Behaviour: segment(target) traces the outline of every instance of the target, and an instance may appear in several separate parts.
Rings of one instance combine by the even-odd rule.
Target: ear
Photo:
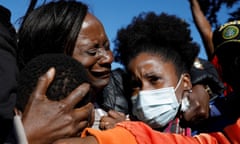
[[[15,107],[14,110],[15,115],[20,115],[18,116],[22,117],[22,112]]]
[[[190,75],[187,73],[185,73],[181,75],[181,83],[180,88],[176,90],[176,95],[179,102],[181,102],[181,101],[183,97],[184,92],[188,91],[192,89],[192,84],[190,79]]]
[[[192,85],[190,75],[188,73],[184,73],[183,76],[183,82],[184,90],[188,90],[192,89]]]

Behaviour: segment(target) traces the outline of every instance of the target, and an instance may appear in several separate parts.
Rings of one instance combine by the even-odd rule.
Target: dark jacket
[[[125,113],[125,114],[129,114],[129,107],[131,100],[130,102],[130,97],[128,92],[130,92],[130,86],[128,86],[129,82],[128,83],[129,79],[126,73],[123,69],[119,68],[112,70],[109,84],[104,88],[102,98],[103,101],[101,102],[100,107],[101,107],[107,111],[110,109]]]
[[[5,136],[6,136],[12,125],[13,111],[14,105],[15,107],[16,95],[16,86],[17,84],[16,79],[18,72],[17,64],[16,63],[16,59],[17,43],[16,34],[15,30],[10,21],[11,14],[9,10],[0,5],[0,142],[1,144],[3,140]]]

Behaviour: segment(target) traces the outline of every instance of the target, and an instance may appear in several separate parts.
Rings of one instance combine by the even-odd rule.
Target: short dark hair
[[[71,57],[63,54],[44,54],[39,56],[38,56],[30,61],[26,66],[20,73],[18,78],[17,97],[17,105],[16,103],[17,108],[23,111],[24,111],[26,105],[28,101],[29,97],[36,86],[37,84],[38,78],[45,73],[46,73],[49,68],[54,67],[56,70],[55,78],[48,88],[46,95],[47,95],[50,100],[60,100],[64,98],[78,86],[84,82],[89,83],[89,79],[88,78],[87,73],[83,65]],[[90,101],[90,96],[86,96],[80,103],[78,106],[81,106],[85,104]]]
[[[88,11],[88,7],[84,3],[75,1],[59,0],[61,1],[55,1],[44,4],[30,12],[24,18],[23,22],[20,26],[19,33],[18,32],[19,38],[19,49],[18,64],[20,69],[29,61],[33,58],[41,54],[50,53],[64,53],[67,55],[73,56],[72,55],[75,44],[77,38],[82,25],[82,23]]]
[[[141,52],[149,52],[155,54],[159,54],[163,55],[165,60],[171,60],[176,67],[178,73],[188,70],[192,67],[194,60],[197,56],[199,52],[199,46],[192,41],[190,34],[189,24],[184,21],[180,18],[175,15],[171,15],[164,13],[158,15],[153,12],[149,12],[147,13],[142,13],[134,18],[130,24],[124,28],[122,28],[118,31],[116,40],[114,41],[116,46],[114,51],[115,61],[122,63],[126,67],[132,58]]]

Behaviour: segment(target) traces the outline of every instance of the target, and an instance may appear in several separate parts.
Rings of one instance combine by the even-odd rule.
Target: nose
[[[199,113],[200,117],[203,119],[207,119],[209,116],[209,112],[203,109],[201,109]]]
[[[198,118],[201,119],[207,119],[209,116],[209,109],[206,108],[200,105],[200,103],[198,103]]]
[[[108,64],[106,63],[111,64],[113,61],[113,54],[111,50],[107,50],[103,48],[99,48],[97,53],[98,59],[99,57],[98,62],[100,64]]]

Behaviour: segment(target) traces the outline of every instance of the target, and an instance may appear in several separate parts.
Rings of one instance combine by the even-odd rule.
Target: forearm
[[[152,144],[166,143],[171,144],[177,144],[175,143],[182,144],[190,143],[193,144],[219,144],[221,143],[230,144],[230,142],[225,136],[225,135],[220,132],[213,133],[209,134],[201,134],[194,137],[185,136],[177,134],[165,133],[159,132],[152,129],[148,126],[145,124],[141,122],[122,122],[124,123],[119,123],[117,127],[105,131],[101,131],[93,129],[86,129],[84,132],[83,137],[92,136],[94,136],[98,143],[101,144],[107,143],[120,144],[124,143],[133,144],[143,144],[147,143]],[[233,135],[230,135],[232,139],[237,136],[232,134]],[[234,141],[234,142],[238,140],[238,139]],[[82,141],[81,138],[80,141]]]
[[[123,122],[125,123],[120,123],[119,127],[120,126],[121,126],[130,131],[135,137],[138,144],[142,144],[146,143],[153,144],[165,143],[167,142],[169,144],[184,144],[188,143],[195,144],[209,144],[213,143],[215,144],[219,144],[223,142],[226,144],[230,144],[230,143],[226,137],[221,133],[203,134],[198,135],[194,137],[185,136],[177,134],[165,133],[160,132],[152,130],[150,127],[143,123],[139,122],[133,122],[127,123]]]
[[[105,144],[109,143],[114,144],[126,144],[124,143],[133,144],[137,144],[136,140],[134,136],[131,132],[124,128],[120,127],[115,127],[115,128],[103,131],[90,128],[86,129],[85,130],[82,135],[82,137],[88,138],[86,137],[90,136],[94,136],[99,144]]]
[[[190,1],[190,5],[193,19],[196,26],[202,38],[202,40],[204,44],[206,52],[208,56],[209,60],[211,59],[214,51],[212,40],[212,30],[211,26],[209,22],[206,18],[201,9],[197,0],[188,0]]]
[[[188,143],[195,144],[222,144],[220,143],[229,144],[231,143],[236,144],[240,142],[240,135],[239,137],[240,129],[240,118],[237,123],[228,127],[224,129],[227,136],[220,132],[210,133],[206,133],[198,135],[193,137],[185,136],[177,134],[165,133],[159,132],[152,129],[144,123],[140,122],[127,122],[119,123],[115,128],[104,131],[89,128],[84,131],[81,138],[73,138],[63,139],[56,142],[53,144],[86,144],[104,144],[108,143],[115,144],[121,144],[125,143],[132,144],[157,144],[161,143],[176,144],[184,144]],[[226,138],[229,137],[230,141]]]

